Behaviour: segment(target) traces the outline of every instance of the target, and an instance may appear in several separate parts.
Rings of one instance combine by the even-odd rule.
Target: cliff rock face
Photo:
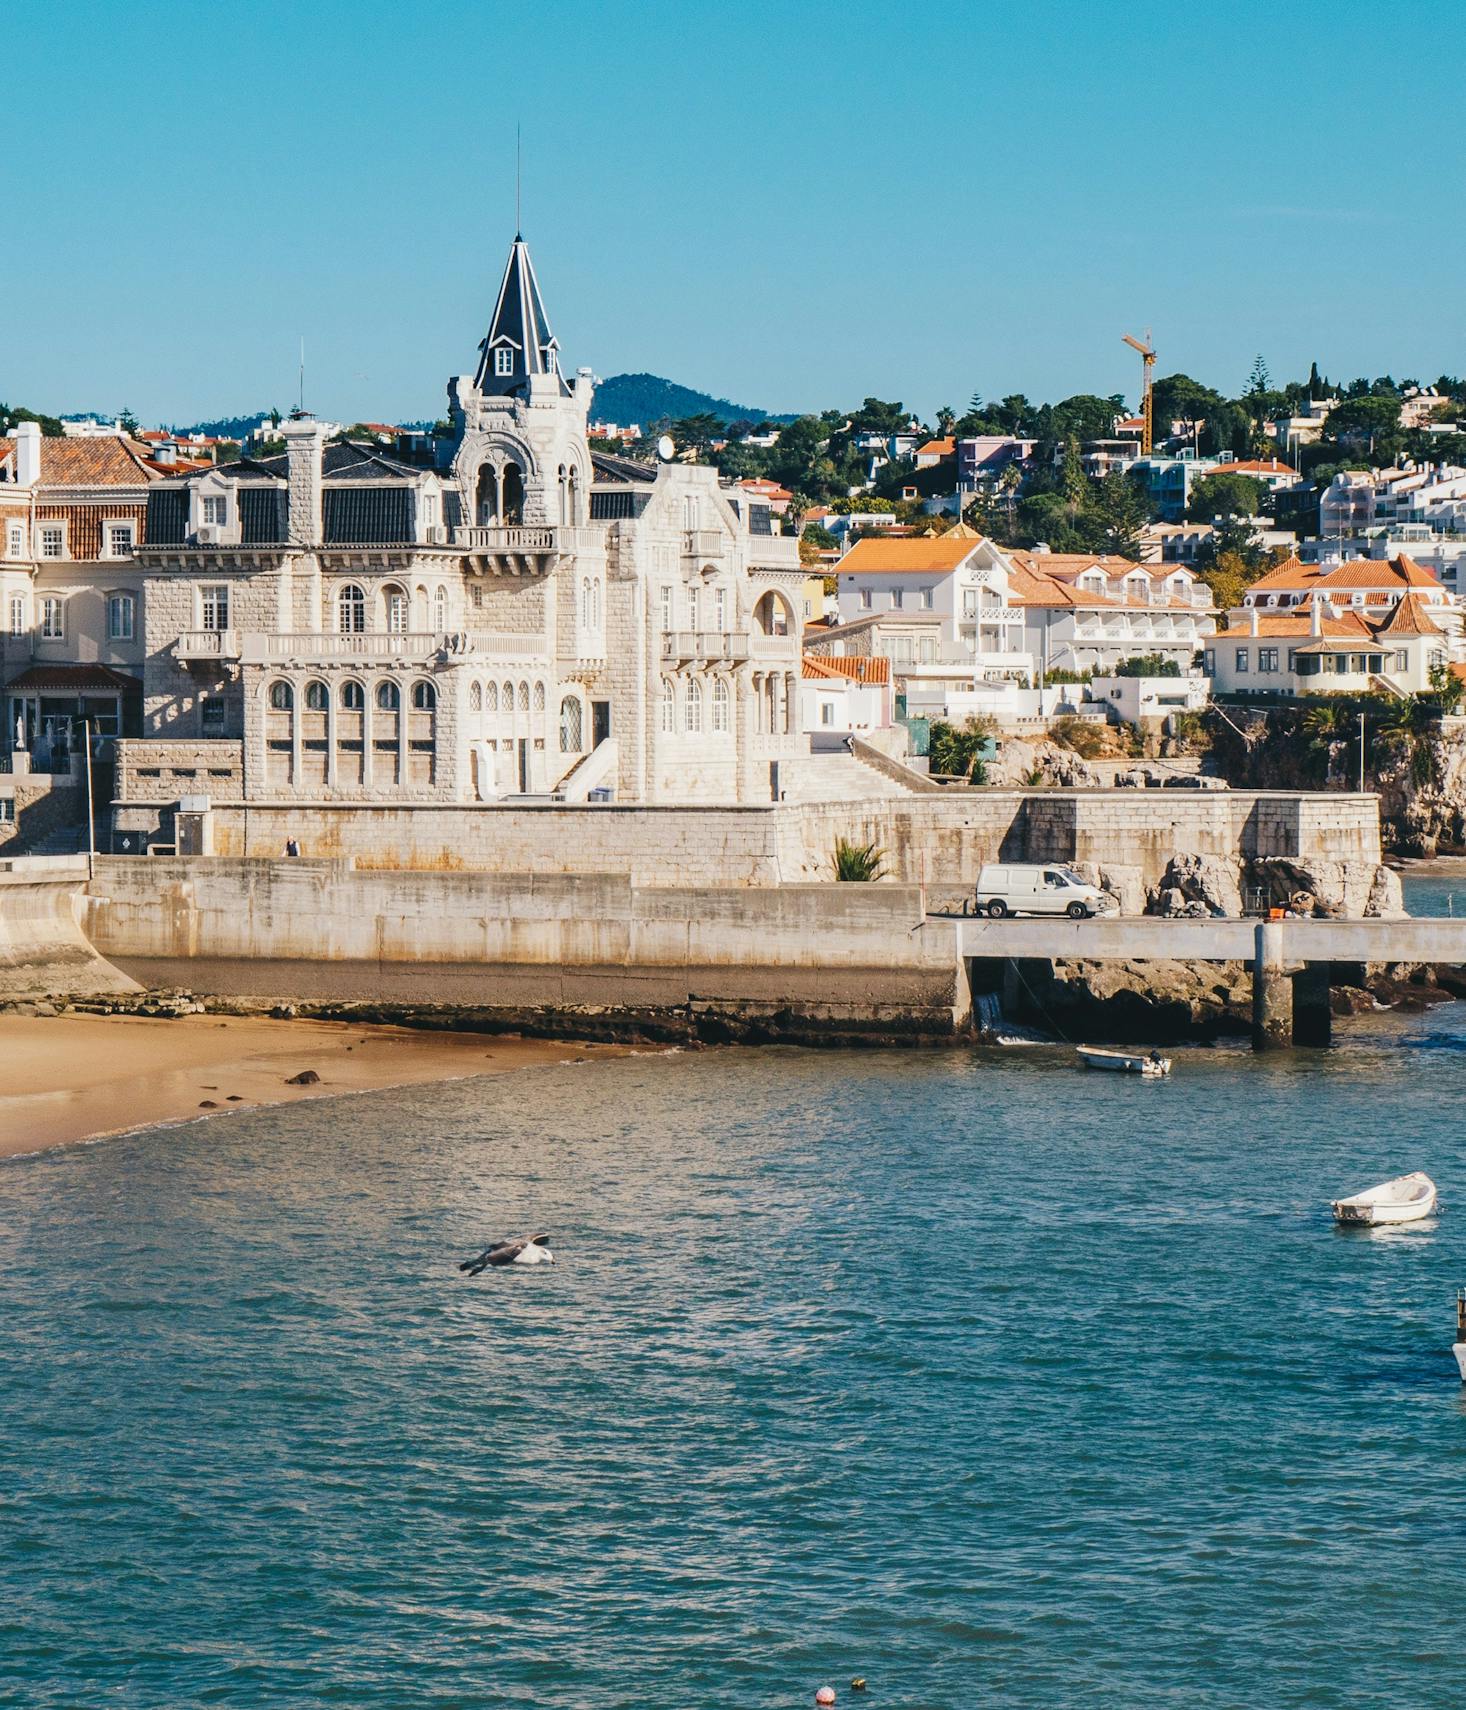
[[[1295,912],[1332,918],[1403,917],[1403,894],[1398,876],[1388,868],[1369,862],[1314,860],[1306,862],[1287,857],[1263,857],[1248,863],[1249,884],[1263,892],[1262,903],[1268,907],[1291,907]]]
[[[1200,855],[1179,853],[1172,858],[1160,883],[1148,897],[1146,913],[1173,916],[1237,917],[1244,911],[1240,877],[1240,862]]]
[[[1032,1019],[1042,1026],[1057,1024],[1066,1034],[1129,1042],[1167,1042],[1245,1032],[1251,1025],[1251,977],[1246,963],[1197,963],[1177,961],[1071,961],[1023,964],[1024,980],[1035,1001]]]

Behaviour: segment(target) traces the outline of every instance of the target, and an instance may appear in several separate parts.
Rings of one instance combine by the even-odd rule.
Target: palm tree
[[[843,837],[836,840],[833,858],[834,873],[836,880],[850,882],[868,882],[877,880],[884,876],[884,852],[873,843],[858,845]]]

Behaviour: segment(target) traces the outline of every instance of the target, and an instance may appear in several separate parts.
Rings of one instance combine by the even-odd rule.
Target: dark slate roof
[[[570,392],[559,369],[558,346],[551,331],[527,247],[517,233],[510,251],[489,331],[479,347],[482,353],[474,383],[485,396],[518,396],[527,391],[529,376],[555,371],[563,394]],[[499,349],[509,349],[512,365],[508,373],[499,373],[494,354]]]
[[[600,482],[631,483],[650,483],[655,481],[657,474],[656,466],[629,459],[594,451],[590,454],[593,470],[593,480]]]
[[[375,481],[398,480],[415,481],[422,471],[387,455],[369,443],[349,442],[328,443],[323,449],[322,467],[324,481],[331,482],[362,480]],[[288,455],[279,454],[261,459],[246,458],[189,474],[218,474],[227,479],[243,481],[284,480],[288,479]]]

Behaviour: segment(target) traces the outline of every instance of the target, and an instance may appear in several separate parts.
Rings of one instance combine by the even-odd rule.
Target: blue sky
[[[910,7],[882,3],[485,4],[485,0],[270,0],[147,10],[105,0],[12,0],[5,10],[7,255],[0,398],[52,411],[130,407],[145,419],[179,420],[293,402],[299,338],[307,342],[307,405],[339,420],[436,415],[448,375],[472,367],[513,228],[515,121],[524,127],[524,227],[566,361],[608,374],[643,369],[773,411],[845,405],[875,393],[925,412],[982,394],[1136,391],[1138,363],[1119,336],[1153,326],[1161,369],[1240,389],[1259,350],[1277,378],[1307,371],[1434,376],[1465,371],[1466,200],[1459,141],[1466,7],[1429,1],[1105,6],[1090,0]]]

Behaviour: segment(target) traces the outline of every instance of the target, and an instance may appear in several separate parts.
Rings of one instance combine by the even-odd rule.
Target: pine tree
[[[1249,380],[1248,393],[1255,396],[1271,390],[1270,372],[1263,356],[1260,352],[1256,358],[1252,368]]]

